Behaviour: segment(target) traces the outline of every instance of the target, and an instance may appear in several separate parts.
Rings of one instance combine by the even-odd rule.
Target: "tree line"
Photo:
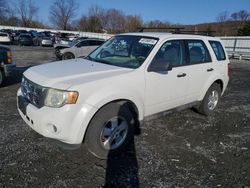
[[[174,26],[178,26],[182,27],[184,25],[173,24],[167,21],[154,20],[146,22],[145,23],[140,15],[127,15],[122,11],[114,8],[106,9],[96,5],[89,7],[88,11],[79,18],[77,18],[77,13],[79,9],[79,5],[76,0],[53,0],[49,12],[49,18],[51,26],[38,20],[38,15],[39,7],[36,5],[34,0],[17,0],[17,3],[13,5],[13,3],[10,5],[7,0],[0,0],[0,25],[20,26],[24,27],[47,28],[53,28],[65,30],[75,30],[91,32],[116,33],[138,31],[138,28],[145,27],[155,27],[160,28]],[[225,35],[229,34],[240,35],[250,35],[249,27],[250,23],[249,24],[250,15],[248,11],[244,10],[239,10],[241,11],[230,13],[226,11],[219,14],[216,18],[216,22],[213,24],[200,24],[192,26],[188,25],[187,28],[195,28],[195,30],[202,28],[204,30],[215,30],[217,35]],[[234,25],[234,32],[229,32],[231,25]]]

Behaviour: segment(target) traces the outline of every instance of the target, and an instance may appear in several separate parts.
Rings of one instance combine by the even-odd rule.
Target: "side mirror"
[[[156,60],[158,61],[153,61],[150,65],[148,69],[148,72],[152,72],[163,73],[168,73],[166,72],[172,70],[172,64],[169,62],[168,62],[161,60]]]

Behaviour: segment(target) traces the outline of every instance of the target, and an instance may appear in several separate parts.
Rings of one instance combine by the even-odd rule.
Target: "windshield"
[[[142,65],[145,60],[159,39],[156,38],[140,36],[123,35],[119,35],[112,38],[106,42],[101,46],[98,48],[87,57],[87,59],[98,62],[117,66],[135,69]]]

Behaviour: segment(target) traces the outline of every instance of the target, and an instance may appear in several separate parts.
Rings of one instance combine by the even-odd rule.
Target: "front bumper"
[[[16,66],[15,63],[11,63],[13,64],[3,64],[3,68],[5,76],[7,77],[11,75],[15,69]]]
[[[38,133],[46,137],[60,141],[67,144],[81,144],[83,140],[87,127],[92,117],[97,109],[90,105],[86,104],[81,105],[79,104],[70,105],[66,105],[60,108],[53,108],[47,107],[37,108],[33,105],[27,102],[24,107],[19,104],[18,98],[22,97],[22,93],[19,88],[17,95],[17,104],[19,113],[24,121],[34,130]],[[25,108],[25,110],[22,109]]]

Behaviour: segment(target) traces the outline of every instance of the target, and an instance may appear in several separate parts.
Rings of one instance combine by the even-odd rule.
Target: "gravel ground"
[[[244,61],[231,61],[231,80],[218,108],[212,116],[206,117],[199,114],[190,109],[170,114],[158,119],[143,123],[140,128],[140,133],[134,137],[134,143],[128,151],[120,156],[110,156],[107,161],[95,158],[87,151],[84,145],[79,149],[72,151],[61,149],[50,141],[31,130],[23,121],[18,114],[16,107],[16,93],[20,84],[21,74],[25,67],[55,60],[53,53],[53,48],[29,47],[12,47],[13,54],[18,66],[16,73],[6,81],[5,85],[0,90],[0,187],[99,187],[105,185],[112,187],[250,187],[250,67],[250,62]]]

